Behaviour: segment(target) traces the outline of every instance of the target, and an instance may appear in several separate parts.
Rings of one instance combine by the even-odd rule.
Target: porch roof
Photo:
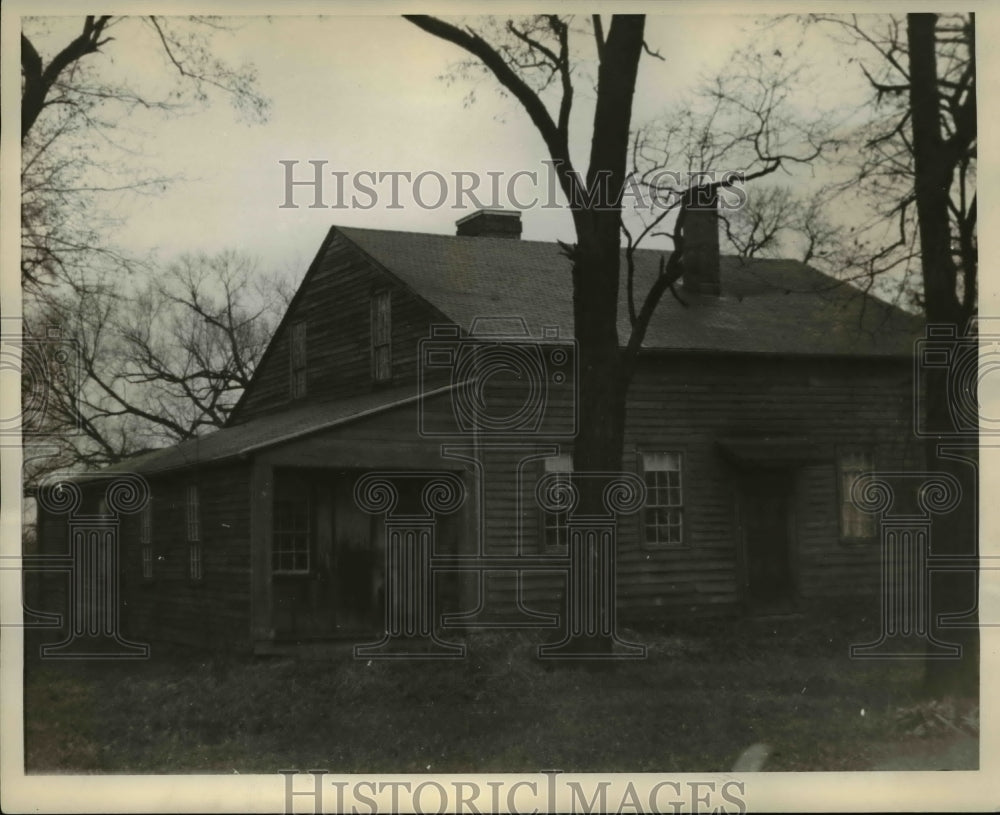
[[[329,402],[311,403],[253,419],[241,424],[221,429],[200,437],[130,458],[104,469],[101,473],[114,472],[158,473],[240,457],[398,407],[417,402],[419,395],[415,384],[402,387],[378,390],[353,397]],[[423,394],[427,397],[448,391],[449,386]],[[81,474],[81,480],[86,480],[87,474]]]
[[[718,446],[725,456],[738,465],[762,466],[784,466],[812,461],[821,461],[833,458],[833,445],[818,443],[806,436],[760,436],[744,438],[722,438],[717,441]]]

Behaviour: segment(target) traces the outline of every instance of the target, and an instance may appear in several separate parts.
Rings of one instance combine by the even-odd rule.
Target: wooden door
[[[740,508],[743,545],[743,568],[746,600],[754,608],[775,608],[788,606],[794,597],[794,578],[791,534],[791,521],[792,479],[787,470],[760,469],[745,473],[741,481]]]

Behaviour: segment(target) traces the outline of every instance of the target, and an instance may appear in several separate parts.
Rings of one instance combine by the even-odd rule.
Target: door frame
[[[756,474],[765,473],[779,476],[784,483],[786,537],[789,584],[786,596],[781,599],[793,609],[797,608],[800,600],[799,559],[799,542],[797,532],[797,512],[799,480],[797,467],[793,465],[760,462],[746,464],[734,469],[734,495],[736,526],[737,572],[740,601],[746,611],[752,612],[755,604],[750,592],[749,559],[746,525],[748,499],[746,485]]]

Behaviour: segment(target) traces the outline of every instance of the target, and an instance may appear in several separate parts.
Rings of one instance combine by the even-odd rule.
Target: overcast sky
[[[547,156],[541,139],[514,100],[500,97],[492,80],[445,82],[442,78],[464,54],[397,17],[245,17],[216,40],[219,56],[234,64],[252,60],[259,72],[259,88],[273,103],[265,124],[244,124],[222,98],[203,110],[180,117],[145,116],[129,124],[143,129],[141,166],[156,174],[180,176],[163,195],[105,201],[118,216],[128,217],[117,237],[130,251],[154,250],[163,261],[182,251],[215,251],[235,246],[261,258],[271,268],[304,270],[330,224],[453,233],[454,221],[471,211],[452,209],[453,193],[444,207],[425,210],[401,194],[402,209],[388,209],[385,194],[372,209],[313,209],[310,190],[295,189],[297,209],[283,208],[285,169],[279,161],[297,161],[296,178],[311,178],[310,160],[326,160],[325,171],[438,172],[451,179],[453,171],[502,172],[505,180],[518,170],[544,171],[541,161]],[[650,17],[646,40],[666,58],[662,61],[643,56],[633,120],[637,124],[656,116],[707,77],[723,69],[733,51],[760,35],[755,18],[731,15]],[[121,26],[115,41],[107,46],[104,67],[151,84],[171,75],[161,52],[149,36],[129,37]],[[845,69],[845,57],[819,37],[806,47],[822,84],[812,101],[848,98],[862,88],[860,72]],[[533,207],[523,214],[525,239],[573,239],[568,211]],[[580,83],[573,122],[573,149],[584,172],[592,110],[584,81]],[[51,40],[39,39],[40,44],[64,42],[79,20],[48,21]],[[335,181],[329,175],[324,185],[326,203],[334,203]],[[430,178],[422,188],[431,202],[437,195],[437,185]],[[466,98],[474,89],[477,100],[469,105]]]

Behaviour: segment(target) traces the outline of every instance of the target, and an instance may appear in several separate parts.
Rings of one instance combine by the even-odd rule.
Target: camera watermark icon
[[[63,337],[59,327],[49,326],[44,336],[32,336],[19,331],[0,331],[0,376],[4,389],[21,388],[21,409],[9,415],[0,415],[0,443],[7,439],[62,434],[78,430],[80,419],[76,406],[75,393],[80,381],[80,360],[76,341]]]
[[[544,436],[548,438],[573,438],[578,430],[578,363],[575,340],[560,338],[558,326],[543,326],[540,338],[532,338],[522,317],[476,317],[467,336],[463,337],[457,325],[445,324],[432,326],[430,335],[418,343],[418,386],[420,395],[426,395],[446,382],[452,386],[450,412],[431,411],[423,398],[418,403],[418,431],[423,437],[490,436]]]
[[[41,646],[41,657],[51,659],[146,659],[150,652],[149,644],[128,641],[121,633],[120,560],[120,515],[140,512],[149,500],[149,485],[143,477],[134,473],[97,473],[87,477],[107,484],[99,496],[92,483],[80,484],[75,473],[52,473],[43,478],[37,490],[38,507],[53,516],[65,515],[68,535],[68,551],[64,554],[45,554],[12,558],[18,562],[9,567],[32,571],[63,573],[68,577],[66,636],[61,642]],[[46,627],[63,626],[63,615],[49,614]],[[98,500],[97,511],[84,511],[88,499]]]
[[[927,326],[925,336],[915,342],[914,367],[914,426],[916,435],[921,437],[966,438],[982,433],[993,435],[1000,433],[1000,416],[985,414],[982,409],[987,403],[1000,404],[1000,321],[995,325],[997,332],[993,334],[984,333],[983,328],[995,323],[981,318],[972,318],[962,334],[954,324],[931,324]],[[927,395],[939,389],[944,389],[949,421],[948,426],[932,427],[928,424]]]

